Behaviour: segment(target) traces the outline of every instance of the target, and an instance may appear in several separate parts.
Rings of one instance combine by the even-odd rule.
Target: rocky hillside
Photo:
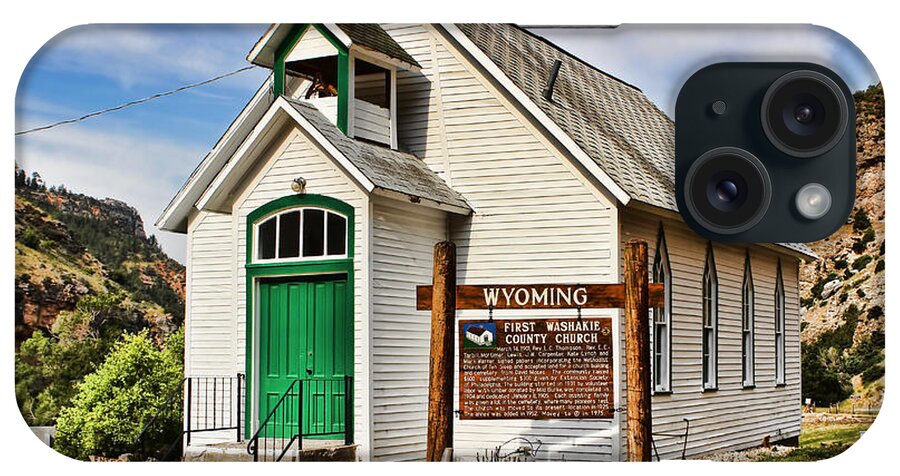
[[[135,209],[120,201],[111,199],[99,199],[68,191],[62,186],[48,188],[37,173],[28,174],[17,166],[15,196],[16,277],[15,302],[15,332],[17,345],[38,329],[49,332],[60,311],[72,311],[80,299],[87,295],[123,292],[134,305],[136,318],[147,321],[147,326],[166,332],[174,329],[183,319],[184,295],[184,267],[163,253],[154,236],[146,236],[141,218]]]
[[[819,401],[840,401],[850,396],[874,405],[879,404],[883,392],[885,315],[884,308],[885,231],[884,174],[885,159],[884,100],[882,86],[878,85],[856,94],[858,160],[856,205],[849,221],[834,235],[810,246],[821,259],[801,267],[801,302],[804,313],[802,324],[804,396]]]

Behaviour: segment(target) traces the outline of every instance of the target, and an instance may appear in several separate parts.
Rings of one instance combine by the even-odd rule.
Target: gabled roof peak
[[[323,33],[339,47],[346,51],[353,49],[359,49],[375,55],[404,69],[410,69],[417,70],[422,66],[407,52],[386,32],[377,24],[357,24],[311,24],[318,30]],[[258,41],[248,55],[247,60],[254,64],[268,68],[273,68],[276,58],[276,53],[283,42],[288,40],[295,31],[295,27],[305,27],[310,25],[298,24],[272,24],[262,37]]]

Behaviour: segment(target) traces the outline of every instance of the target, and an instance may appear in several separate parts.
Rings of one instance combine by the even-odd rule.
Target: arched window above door
[[[347,258],[347,216],[332,210],[315,207],[298,207],[286,209],[257,221],[254,227],[254,262],[272,262]]]

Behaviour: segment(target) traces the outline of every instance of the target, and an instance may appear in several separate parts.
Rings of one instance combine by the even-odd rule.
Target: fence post
[[[187,395],[186,428],[185,432],[186,432],[185,438],[186,442],[186,446],[190,446],[191,440],[191,436],[192,404],[192,378],[187,376]]]
[[[298,431],[298,450],[303,450],[303,384],[304,380],[296,380],[295,382],[298,387],[297,391],[298,411],[297,417]]]
[[[624,278],[625,294],[625,312],[627,427],[628,461],[652,461],[652,429],[650,383],[649,306],[649,288],[647,242],[635,240],[629,240],[626,245],[624,254],[625,262]]]
[[[237,395],[235,406],[236,420],[237,418],[236,441],[238,442],[242,442],[242,428],[243,426],[241,410],[242,407],[241,402],[241,393],[242,375],[239,371],[236,376],[236,397]]]
[[[429,372],[429,394],[426,461],[440,461],[445,448],[452,447],[453,437],[453,394],[454,336],[456,296],[456,245],[448,240],[435,244],[434,250],[430,361]]]

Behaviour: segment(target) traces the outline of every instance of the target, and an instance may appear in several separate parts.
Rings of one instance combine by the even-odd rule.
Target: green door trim
[[[346,305],[351,314],[351,321],[355,321],[354,293],[355,283],[353,258],[355,249],[355,221],[354,208],[345,202],[331,197],[313,194],[287,196],[269,202],[252,211],[247,217],[246,226],[246,269],[245,337],[245,370],[247,386],[245,393],[245,438],[251,438],[255,399],[254,393],[258,387],[254,383],[254,327],[256,323],[255,302],[256,285],[260,278],[299,276],[321,274],[346,274],[349,288],[346,297]],[[312,206],[334,210],[346,216],[347,220],[347,258],[310,261],[267,263],[253,263],[252,258],[255,241],[253,225],[268,216],[286,209],[306,206]],[[347,342],[354,342],[353,325],[347,329]],[[351,352],[350,374],[355,366],[351,358],[356,352]]]

